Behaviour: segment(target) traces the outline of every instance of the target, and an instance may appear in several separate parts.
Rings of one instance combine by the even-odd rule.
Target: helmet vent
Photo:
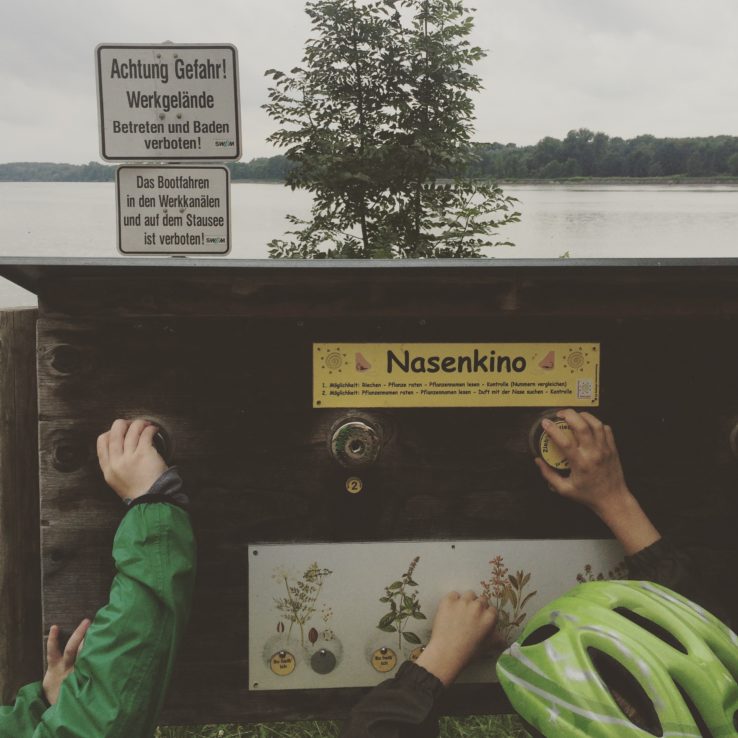
[[[616,607],[614,611],[650,633],[664,642],[673,648],[685,654],[689,653],[685,646],[671,633],[662,626],[643,616],[625,607]]]
[[[653,703],[637,679],[620,663],[612,657],[596,648],[590,647],[587,650],[594,668],[626,719],[642,730],[655,736],[663,736],[663,729],[661,725]]]
[[[675,681],[675,684],[681,695],[693,718],[702,738],[713,738],[713,734],[712,734],[699,711],[689,696],[679,683]]]
[[[538,628],[531,633],[521,644],[522,647],[537,645],[545,641],[557,633],[559,629],[556,625],[549,623]]]

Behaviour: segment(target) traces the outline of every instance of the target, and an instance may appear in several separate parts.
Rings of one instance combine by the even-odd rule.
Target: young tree
[[[471,94],[482,88],[480,78],[469,70],[485,53],[467,41],[474,21],[461,0],[310,0],[305,9],[312,22],[313,37],[306,42],[302,65],[286,73],[272,69],[265,72],[273,81],[266,109],[281,127],[268,140],[287,149],[287,157],[296,164],[287,177],[287,185],[312,191],[314,199],[310,221],[288,215],[294,241],[274,240],[269,244],[271,257],[317,258],[464,257],[481,256],[481,248],[497,244],[490,238],[501,225],[519,220],[512,198],[505,196],[499,187],[458,175],[471,169],[475,158],[470,140],[474,113]]]

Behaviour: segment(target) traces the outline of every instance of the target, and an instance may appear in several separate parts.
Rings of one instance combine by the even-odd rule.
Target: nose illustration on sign
[[[365,372],[371,369],[371,363],[365,358],[361,352],[356,352],[355,356],[355,360],[356,370],[360,372]]]

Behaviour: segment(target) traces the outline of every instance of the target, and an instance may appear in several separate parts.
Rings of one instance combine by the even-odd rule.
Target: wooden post
[[[37,311],[33,309],[0,310],[0,704],[7,704],[12,701],[18,688],[41,677],[43,666],[42,656],[38,468],[38,423],[36,379],[36,327]]]

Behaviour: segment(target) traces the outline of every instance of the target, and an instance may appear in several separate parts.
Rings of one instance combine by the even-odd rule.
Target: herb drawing
[[[578,583],[582,583],[590,581],[619,580],[618,579],[627,579],[627,568],[624,561],[620,561],[613,568],[606,573],[600,572],[595,575],[593,571],[592,565],[588,563],[584,567],[584,571],[577,574],[576,579]]]
[[[520,570],[514,574],[510,574],[508,569],[504,564],[504,557],[499,555],[489,561],[491,568],[490,580],[481,582],[482,596],[486,597],[492,605],[496,607],[498,614],[496,632],[503,641],[506,647],[512,643],[514,631],[523,623],[527,615],[524,609],[525,605],[537,594],[537,590],[525,594],[524,592],[531,579],[531,574]]]
[[[333,616],[333,609],[325,605],[321,612],[321,619],[323,620],[324,628],[321,633],[322,640],[330,641],[335,638],[334,632],[330,626],[330,622]]]
[[[275,571],[274,578],[283,584],[287,596],[274,598],[277,610],[282,613],[289,622],[287,636],[288,640],[295,624],[299,626],[301,647],[305,645],[305,631],[304,627],[316,610],[316,604],[325,579],[334,572],[325,568],[320,568],[317,562],[313,562],[305,571],[299,579],[291,577],[288,572],[281,570]]]
[[[377,626],[381,631],[389,633],[398,632],[398,648],[401,649],[403,639],[409,643],[415,645],[421,644],[421,639],[414,632],[407,630],[408,620],[427,620],[426,615],[422,613],[417,591],[418,585],[412,577],[420,557],[416,556],[410,563],[407,570],[400,579],[385,587],[385,595],[379,598],[380,602],[388,604],[390,609],[380,620]]]

